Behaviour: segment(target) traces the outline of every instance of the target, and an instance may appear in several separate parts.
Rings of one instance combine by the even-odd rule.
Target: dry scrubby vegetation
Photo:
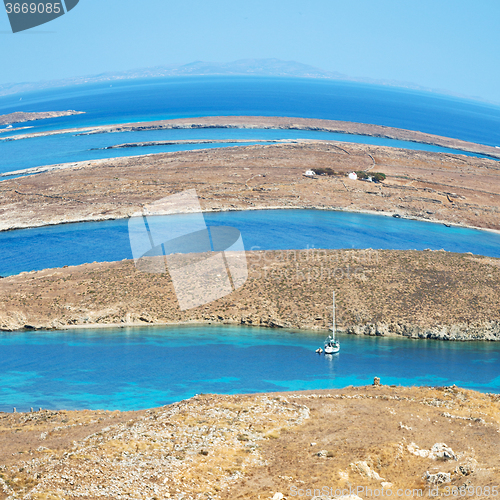
[[[267,499],[279,492],[292,499],[292,491],[320,488],[353,488],[420,489],[427,498],[436,477],[446,478],[441,487],[494,486],[500,482],[498,451],[500,444],[500,397],[457,388],[410,388],[375,386],[330,391],[234,396],[201,395],[173,405],[139,412],[65,411],[42,411],[24,414],[0,414],[0,499],[15,498],[59,500],[76,497],[92,499],[105,498],[146,499],[180,498],[189,499]]]
[[[421,488],[426,496],[438,477],[455,487],[500,485],[500,396],[485,395],[452,387],[420,389],[381,386],[326,392],[257,396],[200,396],[174,405],[140,412],[68,411],[37,411],[26,414],[0,414],[0,499],[145,498],[267,499],[280,492],[290,499],[292,488],[312,491],[322,487]],[[308,252],[249,252],[249,278],[241,289],[213,303],[183,312],[179,310],[169,275],[139,273],[130,261],[95,264],[23,274],[0,279],[0,327],[7,330],[118,323],[123,325],[194,321],[326,329],[331,321],[330,300],[333,289],[337,294],[339,326],[352,333],[444,338],[500,338],[499,260],[444,252],[348,251]],[[309,142],[305,144],[258,146],[162,154],[144,158],[123,158],[77,164],[75,168],[0,182],[1,229],[61,222],[129,216],[145,204],[189,188],[197,188],[203,210],[310,207],[393,212],[405,216],[499,229],[500,188],[498,163],[491,160],[353,144]],[[371,172],[376,170],[385,174],[384,184],[354,183],[343,178],[348,171]],[[385,135],[392,131],[359,124],[351,132]],[[306,180],[301,174],[308,168],[328,175]],[[289,128],[288,119],[271,119],[264,122]],[[414,139],[413,133],[401,131],[397,138]],[[443,145],[458,146],[452,140],[440,138]]]
[[[137,271],[133,262],[98,263],[22,274],[0,279],[0,300],[3,306],[0,316],[0,328],[13,330],[25,327],[42,328],[61,328],[69,325],[170,323],[191,321],[214,322],[311,329],[327,329],[331,323],[331,296],[334,289],[337,296],[338,327],[348,333],[471,339],[500,339],[500,299],[497,288],[500,281],[499,259],[437,251],[307,250],[301,251],[247,252],[248,279],[242,287],[225,297],[208,304],[184,311],[180,311],[169,274],[151,274]]]
[[[16,460],[7,456],[9,464],[1,466],[0,487],[8,495],[30,499],[79,497],[90,498],[141,498],[156,499],[172,497],[197,498],[203,493],[210,498],[215,498],[250,467],[262,465],[262,457],[258,447],[262,441],[279,437],[280,433],[302,423],[308,416],[309,410],[301,404],[267,396],[245,397],[203,396],[162,408],[148,410],[125,421],[118,412],[111,415],[123,421],[114,423],[111,418],[97,431],[71,443],[72,433],[65,430],[78,424],[79,412],[64,413],[67,426],[55,427],[49,433],[39,431],[48,425],[44,422],[46,411],[22,415],[7,415],[2,418],[4,426],[3,435],[8,441],[13,433],[24,450]],[[67,440],[54,449],[51,445],[56,436]]]
[[[28,227],[72,221],[97,220],[130,216],[140,210],[142,206],[187,189],[196,188],[203,211],[238,210],[275,208],[312,208],[386,212],[408,217],[496,229],[500,229],[500,167],[497,160],[357,144],[309,141],[304,143],[238,147],[166,153],[141,157],[107,159],[73,164],[68,168],[0,182],[0,229]],[[378,184],[348,180],[344,175],[351,171],[382,172],[387,178]],[[341,175],[322,175],[312,179],[303,176],[307,169],[333,171]]]
[[[45,112],[16,112],[4,115],[0,115],[0,125],[6,125],[16,123],[20,123],[50,118],[54,118],[64,116],[69,116],[77,114],[83,114],[83,112],[79,112],[71,110],[67,111]]]
[[[363,180],[367,180],[371,179],[372,181],[377,183],[382,182],[386,179],[386,175],[384,173],[378,172],[357,171],[356,173],[358,178],[359,179]]]

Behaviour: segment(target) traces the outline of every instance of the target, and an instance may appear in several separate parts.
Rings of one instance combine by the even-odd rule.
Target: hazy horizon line
[[[245,76],[287,78],[299,78],[350,82],[411,90],[451,97],[500,107],[500,102],[494,101],[478,96],[467,95],[444,89],[431,88],[411,82],[367,77],[357,77],[318,68],[307,64],[294,61],[286,61],[275,58],[264,58],[262,59],[243,59],[227,62],[194,61],[182,64],[169,64],[98,73],[89,75],[78,75],[69,77],[46,80],[0,83],[0,97],[47,89],[110,81],[136,80],[150,78],[164,78],[208,76]],[[261,65],[271,62],[278,64],[284,64],[294,67],[294,75],[290,68],[281,72],[276,68],[266,69]],[[252,72],[248,66],[246,71],[242,71],[236,65],[251,62],[261,64]],[[203,66],[207,68],[206,72],[198,71],[190,72],[186,71],[197,66]],[[148,72],[157,72],[162,70],[171,74],[148,74]],[[221,72],[216,72],[219,67]]]

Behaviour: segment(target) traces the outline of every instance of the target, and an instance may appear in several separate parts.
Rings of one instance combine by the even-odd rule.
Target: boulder
[[[442,484],[449,483],[451,482],[451,475],[450,473],[440,472],[433,474],[431,474],[427,471],[423,477],[428,483],[434,485],[438,486]]]

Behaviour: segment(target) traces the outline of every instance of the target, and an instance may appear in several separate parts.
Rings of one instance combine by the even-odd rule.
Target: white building
[[[302,175],[310,177],[313,177],[317,174],[312,170],[308,170]]]
[[[352,180],[357,180],[357,178],[358,178],[356,173],[354,172],[352,172],[348,174],[348,178]]]

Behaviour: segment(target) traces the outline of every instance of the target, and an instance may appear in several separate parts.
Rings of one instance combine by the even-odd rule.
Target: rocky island
[[[130,217],[145,205],[187,189],[196,189],[203,211],[309,208],[375,213],[500,231],[500,164],[494,159],[331,141],[299,140],[271,144],[154,154],[39,167],[26,172],[35,174],[0,182],[0,230]],[[500,309],[496,289],[499,279],[497,259],[436,252],[375,251],[378,260],[358,264],[363,254],[355,251],[324,251],[316,261],[302,262],[288,258],[291,253],[266,253],[270,263],[261,261],[258,252],[248,253],[250,276],[245,286],[225,299],[181,313],[168,274],[154,277],[136,271],[132,262],[94,264],[22,274],[0,280],[0,328],[6,330],[100,325],[167,324],[183,322],[214,322],[325,330],[330,323],[328,298],[334,289],[339,292],[339,325],[342,331],[356,334],[387,335],[454,340],[500,340]],[[211,117],[93,128],[84,133],[104,133],[155,128],[239,127],[258,128],[301,128],[381,135],[408,140],[439,141],[448,147],[475,149],[451,139],[431,137],[420,133],[370,125],[290,118],[234,117]],[[383,172],[384,182],[363,182],[346,177],[349,172]],[[314,170],[320,175],[304,176],[306,170]],[[362,271],[349,274],[347,265]]]
[[[285,143],[187,151],[97,160],[41,167],[17,173],[37,173],[33,175],[0,181],[0,230],[5,230],[81,221],[127,218],[145,205],[177,192],[193,188],[197,191],[203,211],[244,210],[274,208],[309,208],[369,212],[490,229],[500,230],[500,163],[491,159],[331,141],[302,141],[295,143]],[[382,183],[352,181],[345,175],[352,171],[381,172],[387,177]],[[307,169],[329,171],[332,175],[303,176]]]
[[[500,397],[455,387],[415,388],[375,385],[340,390],[224,396],[220,395],[201,395],[167,406],[137,412],[41,410],[27,413],[0,413],[0,499],[118,498],[164,499],[171,498],[224,500],[313,498],[320,499],[366,500],[375,497],[412,498],[446,497],[461,490],[467,498],[495,498],[499,483],[498,450],[500,446]]]
[[[437,251],[310,250],[246,252],[248,279],[242,287],[225,297],[205,305],[181,311],[169,273],[155,274],[138,271],[132,261],[86,264],[79,266],[25,273],[0,279],[0,329],[11,331],[25,329],[62,329],[74,327],[119,326],[190,323],[221,323],[327,331],[332,322],[330,298],[334,289],[337,296],[337,324],[339,331],[352,334],[391,336],[401,336],[416,339],[465,340],[500,340],[500,300],[497,289],[500,278],[500,259]]]

